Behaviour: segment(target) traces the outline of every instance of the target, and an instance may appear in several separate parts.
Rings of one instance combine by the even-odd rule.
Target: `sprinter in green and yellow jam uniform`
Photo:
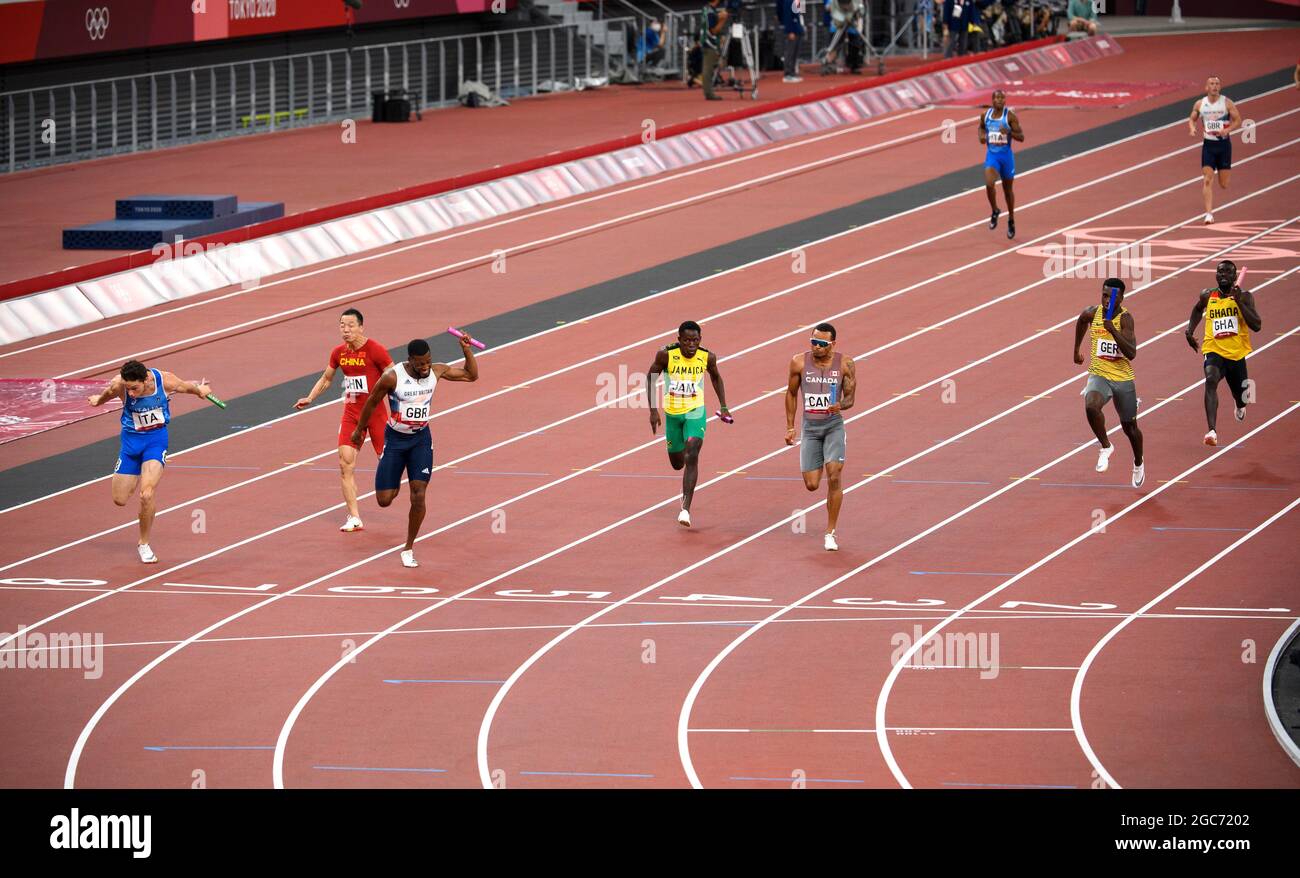
[[[715,355],[701,346],[701,327],[693,321],[686,321],[679,326],[678,341],[659,350],[648,372],[647,388],[652,433],[656,433],[661,421],[655,396],[660,372],[666,375],[663,401],[666,420],[665,433],[669,460],[674,470],[683,470],[682,507],[677,520],[684,527],[691,527],[689,511],[698,475],[698,461],[708,418],[703,389],[704,375],[708,374],[718,397],[721,413],[729,422],[730,416],[725,400],[725,391]]]

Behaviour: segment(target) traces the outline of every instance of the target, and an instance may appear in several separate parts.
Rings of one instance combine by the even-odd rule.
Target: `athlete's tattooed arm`
[[[203,382],[195,383],[188,382],[169,372],[164,371],[160,373],[163,379],[164,390],[169,393],[178,392],[196,395],[201,398],[212,392],[210,386]]]
[[[1079,364],[1084,364],[1084,357],[1080,350],[1082,342],[1094,317],[1098,306],[1089,306],[1082,311],[1076,323],[1076,328],[1074,344],[1074,363]]]
[[[120,375],[116,375],[100,393],[89,395],[88,402],[92,407],[97,407],[108,401],[109,399],[122,397],[123,392],[124,383]]]
[[[856,383],[856,368],[853,359],[845,356],[841,362],[843,376],[839,400],[827,409],[832,413],[845,411],[853,407],[855,403]]]

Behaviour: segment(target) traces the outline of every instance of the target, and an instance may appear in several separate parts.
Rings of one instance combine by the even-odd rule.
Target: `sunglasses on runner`
[[[826,347],[831,346],[832,342],[828,340],[819,339],[814,337],[815,338],[810,338],[810,341],[813,346],[820,347]]]

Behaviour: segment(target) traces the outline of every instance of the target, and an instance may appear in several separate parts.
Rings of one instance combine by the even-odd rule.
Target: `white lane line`
[[[201,302],[191,303],[168,311],[151,314],[18,350],[0,354],[0,359],[157,317],[285,283],[301,280],[341,268],[345,268],[467,235],[474,234],[555,212],[682,179],[695,174],[711,172],[731,164],[752,160],[845,134],[852,133],[932,110],[932,108],[920,108],[891,117],[785,144],[756,153],[748,153],[719,163],[693,168],[666,178],[657,178],[575,201],[569,201],[527,214],[510,217],[485,225],[473,226],[427,240],[404,245],[387,251],[312,270],[299,275],[268,282],[250,290],[241,289]],[[734,184],[710,193],[708,197],[751,187],[759,183],[836,163],[914,139],[948,130],[947,126],[936,128],[847,151],[776,173]],[[396,284],[402,284],[478,262],[489,263],[495,256],[490,254],[473,260],[465,260],[336,296],[318,300],[303,306],[279,312],[221,330],[224,332],[283,317],[308,309],[315,309],[334,302]],[[1181,121],[1149,129],[1026,171],[1017,176],[1024,177],[1103,150],[1178,126]],[[188,343],[217,333],[208,334],[171,342],[166,345],[66,373],[72,375],[106,365],[110,365],[154,351]],[[604,223],[617,223],[661,210],[669,210],[689,203],[700,196],[693,197],[626,214]],[[597,225],[539,239],[505,250],[528,250],[568,235],[584,234],[603,225]],[[983,187],[972,188],[883,219],[887,221],[970,194],[979,192]],[[1265,91],[1237,101],[1238,106],[1290,89],[1283,87]],[[816,244],[859,231],[872,223],[837,233],[809,243]],[[1195,147],[1188,147],[1179,151],[1188,151]],[[965,120],[957,125],[969,124]],[[774,257],[754,261],[760,262]]]
[[[592,315],[587,319],[592,320],[641,303],[667,295],[697,284],[734,273],[770,260],[786,257],[795,251],[817,245],[882,224],[978,191],[978,189],[970,189],[925,205],[918,206],[880,219],[815,240],[799,247],[793,248],[697,279],[606,310]],[[661,338],[672,331],[667,330],[645,339],[541,376],[474,399],[434,416],[436,417],[486,401],[504,393],[543,379],[567,373],[571,370],[611,355],[625,351],[634,346]],[[1152,159],[1124,168],[1093,181],[1056,192],[1049,196],[1021,206],[1021,211],[1043,204],[1072,193],[1082,188],[1091,187],[1131,171],[1150,165],[1195,148],[1188,147],[1178,149]],[[1172,123],[1164,126],[1124,138],[1070,157],[1063,158],[1023,173],[1022,177],[1057,166],[1061,164],[1165,129],[1181,123]],[[854,267],[861,267],[892,255],[896,255],[949,235],[982,225],[983,220],[951,229],[948,233],[942,234],[861,263]],[[5,508],[0,509],[1,514],[28,506],[110,478],[110,475],[105,475],[41,497]],[[705,321],[733,313],[805,287],[804,283],[723,311],[705,318]],[[568,323],[561,326],[552,327],[517,340],[503,343],[488,351],[484,355],[514,346],[566,328],[576,324]],[[202,443],[196,446],[176,452],[172,457],[201,449],[210,445],[237,437],[242,434],[236,433]],[[310,412],[311,408],[290,413],[258,426],[265,427]],[[334,448],[300,461],[296,465],[323,459],[337,452]],[[1257,126],[1264,125],[1300,110],[1295,109],[1258,121]],[[231,487],[239,487],[278,473],[268,473]],[[1270,91],[1243,100],[1237,103],[1243,103],[1274,93]],[[1025,246],[1045,239],[1051,235],[1045,235],[1020,245]],[[1237,163],[1243,165],[1260,156],[1250,156]],[[1088,222],[1108,214],[1104,213],[1081,222]],[[1058,229],[1057,233],[1081,224],[1076,224]],[[322,405],[332,404],[341,400],[333,399]],[[996,256],[1016,251],[1000,251]],[[126,522],[120,527],[129,527],[133,522]],[[1271,148],[1260,155],[1275,151]],[[843,271],[828,275],[833,276]]]
[[[262,317],[196,335],[161,346],[147,348],[54,376],[58,379],[69,378],[85,372],[91,373],[117,365],[128,359],[139,359],[168,348],[221,336],[271,320],[317,309],[323,306],[348,300],[395,285],[406,285],[475,266],[487,265],[500,256],[526,252],[660,213],[664,213],[695,203],[712,200],[732,192],[754,188],[768,182],[777,181],[855,156],[868,154],[945,132],[946,128],[942,125],[932,129],[924,130],[850,151],[842,154],[813,161],[690,196],[539,238],[524,243],[495,248],[494,252],[473,256],[395,279],[385,281],[305,305],[287,309],[269,317]]]
[[[1084,729],[1081,708],[1081,694],[1087,674],[1099,654],[1119,633],[1152,608],[1207,570],[1300,505],[1300,496],[1226,547],[1138,609],[1124,618],[1097,641],[1087,655],[1073,680],[1070,702],[1072,729],[1084,754],[1102,780],[1112,789],[1121,789],[1120,785],[1102,763],[1090,743]],[[1233,447],[1299,407],[1299,402],[1227,447]],[[1080,541],[1076,539],[1048,557],[1053,557]],[[1118,516],[1107,519],[1108,527]],[[1271,693],[1266,693],[1266,698],[1271,702]],[[1210,460],[1217,458],[1217,453]]]
[[[957,268],[927,278],[884,295],[873,297],[871,301],[837,313],[825,318],[831,320],[845,317],[863,309],[874,306],[947,277],[962,273],[973,267],[1013,251],[1000,251]],[[930,243],[951,233],[947,232],[912,244],[895,253],[871,258],[856,264],[803,282],[743,305],[728,309],[707,319],[728,315],[754,304],[814,285],[829,278],[844,274],[893,255]],[[931,332],[983,309],[987,306],[1013,297],[1047,283],[1059,277],[1059,273],[985,302],[901,338],[895,344],[901,343]],[[194,503],[259,481],[335,453],[331,450],[315,456],[206,494],[192,501],[162,510],[159,514],[185,508]],[[638,395],[640,391],[633,391],[610,402],[591,407],[584,411],[559,420],[530,432],[521,433],[513,438],[481,450],[475,454],[486,453],[582,416],[589,413]],[[8,564],[0,567],[1,572],[111,533],[134,526],[134,521],[128,521],[116,526]],[[1178,188],[1181,183],[1164,189],[1095,215],[1079,222],[1031,240],[1028,244],[1044,240],[1072,227],[1088,223],[1168,193]],[[761,348],[797,334],[801,329],[774,337],[722,358],[721,361],[731,361]],[[509,389],[498,391],[466,402],[435,414],[435,418],[454,412],[504,393]],[[1228,202],[1220,207],[1220,211],[1268,191],[1275,186],[1286,184],[1288,180]],[[1299,137],[1244,160],[1238,163],[1243,165],[1250,160],[1263,157],[1274,151],[1286,148],[1300,141]],[[600,357],[594,357],[573,366],[532,379],[530,383],[540,381],[558,374],[566,373],[573,368],[590,363]],[[1137,243],[1151,240],[1166,232],[1186,224],[1182,223],[1149,235]],[[610,353],[621,352],[659,337],[655,336],[622,347]],[[467,455],[447,464],[439,465],[439,469],[467,460],[476,455]],[[341,508],[343,504],[336,504],[315,514],[322,515]],[[892,346],[884,346],[869,353],[874,354],[887,349]],[[1171,153],[1148,161],[1157,161],[1168,157]],[[309,516],[294,523],[300,523],[314,516]],[[1071,189],[1052,197],[1058,197]],[[1081,184],[1077,189],[1090,184]]]
[[[397,546],[390,549],[349,565],[325,576],[299,586],[287,592],[275,595],[260,603],[248,607],[241,611],[215,623],[157,657],[130,678],[103,703],[83,730],[75,746],[65,774],[65,782],[71,787],[75,777],[76,765],[85,744],[94,728],[107,710],[137,681],[159,664],[197,638],[202,637],[219,627],[280,599],[288,595],[311,587],[334,576],[341,574],[383,556],[399,550],[401,546]],[[656,439],[644,445],[627,451],[607,460],[577,471],[566,477],[536,488],[510,499],[504,503],[499,503],[490,508],[486,509],[417,538],[422,540],[462,523],[524,498],[582,474],[598,468],[604,464],[628,455],[657,443]],[[282,766],[284,745],[293,722],[307,702],[329,677],[347,662],[338,663],[323,675],[303,697],[295,707],[284,727],[278,740],[273,772],[278,786],[282,781]],[[588,535],[573,543],[532,560],[526,566],[530,566],[567,549],[572,546],[591,539],[632,519],[648,513],[653,510],[674,501],[673,497],[621,521]],[[1275,227],[1256,234],[1235,245],[1225,248],[1221,252],[1228,252],[1237,247],[1271,233],[1289,223],[1282,223]],[[447,604],[452,599],[444,599],[404,620],[393,627],[399,627],[409,621]],[[1200,262],[1195,262],[1176,270],[1163,278],[1157,280],[1147,287],[1153,286],[1178,275]],[[492,582],[509,575],[517,571],[507,571],[507,573],[493,579],[467,589],[458,596],[470,593],[486,586]],[[1272,185],[1242,198],[1254,197],[1290,182],[1290,179]],[[780,453],[789,447],[783,447],[745,466],[749,466]],[[361,651],[384,636],[380,635],[372,639],[358,648],[357,652]],[[739,406],[735,410],[750,405],[759,401],[769,394],[765,394]],[[950,374],[956,374],[979,364],[983,360],[974,362]],[[897,396],[879,406],[881,407],[908,397],[902,396]],[[1044,330],[1030,337],[1031,340],[1047,333],[1052,330]],[[99,595],[83,603],[91,603],[108,595]],[[876,409],[870,409],[854,417],[863,417]],[[483,742],[481,746],[485,747],[486,725],[482,733]],[[705,487],[720,479],[715,479],[705,483],[701,488]],[[1177,225],[1184,225],[1193,220],[1189,219]],[[1083,264],[1103,258],[1099,256]],[[1072,318],[1064,321],[1061,325],[1071,322]],[[743,466],[731,472],[733,473],[745,468]],[[728,473],[720,478],[725,478],[732,473]],[[1300,179],[1300,175],[1296,175],[1293,179]],[[1077,270],[1077,265],[1069,270]],[[8,641],[0,641],[1,645]],[[561,635],[560,639],[567,635]]]
[[[1071,540],[970,603],[967,607],[972,607],[990,599],[1094,534],[1091,529]],[[1239,445],[1300,408],[1300,403],[1296,403],[1281,412],[1206,458],[1186,469],[1176,477],[1181,479],[1213,463]],[[1132,511],[1140,507],[1176,484],[1176,479],[1160,485],[1147,494],[1107,518],[1108,528]],[[904,788],[912,787],[894,757],[886,736],[878,734],[877,741],[888,767],[898,783]],[[916,650],[950,624],[963,616],[965,607],[955,611],[933,627],[901,657],[900,662],[907,662]],[[878,697],[876,709],[877,725],[883,725],[889,696],[901,669],[896,665],[889,673]],[[1100,771],[1105,771],[1092,754],[1088,757]],[[1109,785],[1114,779],[1102,775]],[[1075,684],[1077,689],[1080,678],[1076,676]],[[1092,446],[1086,445],[1076,450],[1083,450]]]
[[[739,548],[771,531],[784,526],[800,515],[805,515],[825,504],[822,500],[755,533],[623,599],[595,613],[556,637],[535,652],[507,679],[507,683],[499,689],[489,707],[480,728],[478,748],[480,776],[490,788],[490,773],[487,760],[487,742],[492,721],[504,699],[520,676],[549,651],[569,636],[589,623],[610,612],[621,604],[634,600],[666,583]],[[976,431],[1031,404],[1043,396],[1077,381],[1083,376],[1076,375],[980,423],[940,442],[921,452],[880,471],[864,480],[845,488],[845,494],[868,484],[913,461],[955,442]],[[1233,245],[1180,268],[1154,281],[1134,294],[1140,294],[1197,266],[1230,251],[1239,245]],[[703,680],[730,650],[753,634],[756,629],[750,629],[745,632],[724,651],[697,681],[697,686],[702,686]],[[1012,346],[1019,348],[1029,341],[1051,334],[1054,329],[1073,323],[1077,318],[1071,317],[1052,327],[1040,331],[1027,340]],[[684,739],[687,724],[685,718],[698,690],[694,687],[684,706],[678,734]],[[930,383],[936,384],[947,378],[973,367],[992,358],[994,353]],[[1144,343],[1150,344],[1186,325],[1180,323]],[[1279,224],[1259,234],[1268,235],[1296,220],[1292,219]],[[893,401],[908,398],[903,394],[855,417],[861,417]],[[679,738],[679,745],[683,750],[684,762],[690,758],[684,754],[685,742]],[[1013,480],[1003,491],[1008,490],[1021,482]],[[825,588],[804,599],[803,603],[825,590]],[[1166,403],[1158,403],[1151,411],[1157,409]],[[688,776],[693,773],[687,763]],[[995,493],[985,500],[999,495]],[[895,548],[901,549],[906,543]],[[784,611],[780,611],[775,615],[781,615]]]
[[[715,656],[697,678],[684,701],[679,714],[678,733],[679,758],[692,785],[699,786],[699,780],[690,757],[688,733],[690,712],[709,675],[741,644],[763,627],[791,610],[800,607],[860,572],[882,561],[1030,479],[1078,453],[1093,446],[1091,441],[1075,448],[1024,477],[1009,484],[899,544],[855,569],[806,595],[795,602],[779,609],[754,628],[745,631]],[[1231,248],[1225,248],[1187,265],[1156,282],[1171,278],[1198,265],[1218,258]],[[918,646],[929,640],[936,628],[918,641],[891,671],[891,676],[896,677]],[[1007,411],[1013,411],[1072,382],[1076,382],[1080,376],[1075,376]],[[1144,347],[1185,327],[1185,322],[1181,322],[1139,345]],[[1139,418],[1153,413],[1178,397],[1176,393],[1140,413]],[[1258,349],[1262,351],[1300,331],[1299,326]],[[1268,283],[1280,281],[1294,271],[1300,270],[1299,266]],[[883,716],[878,706],[877,723],[883,726]],[[865,483],[860,482],[845,489],[845,493]],[[1117,425],[1107,432],[1115,434],[1121,428]],[[1189,386],[1183,393],[1195,389],[1200,383]]]
[[[478,224],[389,249],[310,270],[297,274],[298,269],[290,269],[283,274],[293,275],[261,284],[254,288],[236,290],[219,296],[146,315],[17,350],[0,354],[0,359],[28,352],[201,306],[215,303],[250,292],[259,292],[268,288],[294,282],[424,247],[491,230],[648,188],[675,182],[688,177],[747,161],[882,125],[929,111],[933,108],[920,108],[889,117],[819,135],[813,138],[786,143],[729,159],[715,164],[710,163],[582,198],[567,200],[535,211],[513,215],[487,224]],[[314,301],[307,307],[316,307],[331,302],[333,298]],[[258,319],[271,320],[293,312],[280,312]],[[1253,98],[1264,97],[1272,92],[1263,92]],[[170,347],[182,342],[173,342],[166,346]],[[851,151],[838,156],[850,156]],[[427,199],[413,199],[417,202]]]
[[[1072,728],[1032,727],[918,727],[900,726],[886,728],[885,732],[1011,732],[1015,733],[1026,732],[1071,732]],[[843,729],[729,728],[694,728],[687,730],[691,733],[804,733],[827,734],[876,734],[877,729]]]
[[[192,645],[203,645],[271,641],[289,641],[373,636],[384,633],[376,630],[257,635],[226,637],[205,637],[194,640]],[[569,624],[556,623],[548,625],[492,625],[394,630],[389,636],[511,632],[539,630],[564,630]],[[757,625],[759,618],[744,619],[593,623],[589,628],[624,628],[728,626]],[[810,618],[782,618],[773,620],[773,624],[803,624],[928,622],[938,618],[937,614],[916,617],[872,616]],[[1060,621],[1068,619],[1104,620],[1123,617],[1123,613],[1092,614],[996,615],[978,617],[980,622]],[[1190,620],[1194,619],[1292,621],[1292,617],[1278,616],[1218,617],[1190,615],[1146,613],[1141,618],[1164,620]],[[48,637],[42,634],[48,645],[35,645],[39,640],[23,641],[0,648],[0,654],[17,654],[57,651],[68,647],[48,644]],[[157,646],[175,646],[184,640],[161,640],[113,642],[101,645],[106,649]],[[999,670],[1027,670],[1078,671],[1078,666],[1018,666],[999,664]],[[984,670],[978,666],[926,665],[908,667],[917,670],[948,669]],[[526,600],[501,598],[494,601],[501,603],[530,603]],[[666,606],[650,602],[633,602],[624,606]],[[493,602],[493,599],[463,598],[462,602]],[[296,597],[313,597],[321,595],[296,595]],[[992,613],[1000,611],[970,611]],[[806,605],[800,609],[813,609]]]
[[[217,549],[191,561],[167,569],[158,574],[122,586],[107,594],[102,594],[49,616],[31,625],[34,629],[66,614],[98,601],[117,591],[122,591],[195,563],[206,560],[234,549],[306,522],[312,519],[342,508],[344,504],[338,503],[298,519]],[[915,331],[892,342],[867,352],[864,356],[871,356],[940,328],[945,325],[980,311],[988,305],[1011,298],[1050,282],[1071,271],[1076,271],[1081,267],[1104,258],[1103,254],[1046,277],[1008,293],[979,304],[939,322]],[[531,431],[527,431],[489,447],[461,457],[447,463],[438,465],[435,469],[441,469],[455,465],[483,453],[540,433],[590,412],[615,404],[622,400],[639,395],[639,390],[625,394],[617,399],[592,407],[584,412],[580,412]],[[553,481],[522,495],[518,495],[493,508],[512,503],[536,491],[550,488],[591,470],[596,469],[621,458],[654,445],[656,440],[647,443],[583,469],[577,470],[569,476]],[[877,303],[923,286],[937,279],[959,273],[973,265],[995,257],[1005,251],[1001,251],[993,256],[985,257],[959,269],[950,270],[902,288],[884,296],[874,297],[872,301]],[[1242,196],[1221,206],[1220,211],[1264,194],[1275,188],[1287,185],[1300,177],[1296,175],[1287,179]],[[797,334],[796,331],[778,336],[722,358],[722,361],[730,361],[756,350],[782,338]],[[1165,233],[1194,221],[1198,216],[1167,227],[1138,240],[1138,244],[1156,238]],[[739,410],[776,394],[784,392],[784,388],[778,388],[732,408]],[[1178,188],[1179,184],[1140,198],[1131,203],[1140,203]],[[826,319],[836,319],[862,309],[871,303],[865,303],[834,315]],[[1249,237],[1233,246],[1241,246],[1268,234],[1274,230],[1267,230]],[[1123,209],[1130,205],[1122,205],[1082,221],[1088,222]],[[1066,325],[1072,321],[1066,320],[1056,326],[1031,336],[1026,340],[1030,341],[1045,333]],[[1150,286],[1160,283],[1185,271],[1185,267],[1154,281]],[[472,520],[480,515],[490,513],[492,509],[486,509],[460,520],[456,524]],[[1273,148],[1273,150],[1283,149],[1295,143],[1300,143],[1300,137]],[[422,540],[442,532],[443,528],[419,537]],[[397,550],[396,547],[372,557],[377,558]],[[367,492],[358,499],[365,499],[375,492]],[[1255,158],[1262,157],[1272,150],[1259,153]],[[894,397],[894,402],[907,397],[901,395]],[[932,385],[927,384],[913,390],[918,391]],[[5,638],[0,638],[0,646],[9,641]],[[969,367],[983,361],[974,361]],[[1040,240],[1049,236],[1043,236],[1036,240]],[[831,274],[845,271],[841,269]],[[466,403],[458,407],[465,407]]]

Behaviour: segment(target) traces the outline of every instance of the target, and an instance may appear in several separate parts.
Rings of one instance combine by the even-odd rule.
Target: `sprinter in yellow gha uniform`
[[[1233,262],[1224,259],[1216,268],[1216,288],[1202,290],[1192,311],[1185,335],[1190,346],[1203,355],[1205,382],[1204,400],[1208,429],[1203,441],[1206,446],[1216,446],[1218,441],[1216,427],[1218,404],[1217,386],[1225,377],[1236,405],[1235,416],[1238,421],[1244,420],[1246,405],[1254,398],[1247,372],[1246,357],[1252,351],[1250,333],[1261,331],[1262,323],[1253,295],[1236,285],[1238,270]],[[1196,325],[1204,319],[1203,337],[1199,345],[1195,333]]]

